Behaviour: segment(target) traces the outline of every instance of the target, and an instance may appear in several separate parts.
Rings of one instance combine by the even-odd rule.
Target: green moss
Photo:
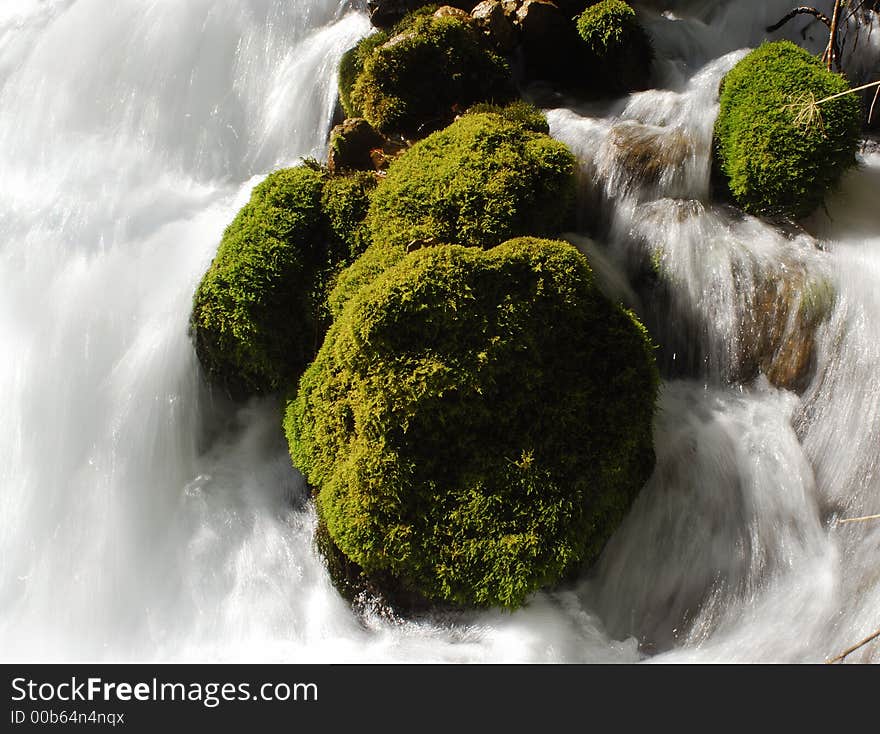
[[[599,294],[585,258],[565,243],[523,237],[487,251],[456,246],[429,247],[410,253],[351,298],[333,325],[317,357],[302,378],[296,399],[289,401],[284,424],[294,461],[315,487],[318,514],[335,546],[371,579],[392,577],[403,592],[460,605],[517,607],[531,593],[594,560],[653,468],[651,426],[658,379],[650,344],[640,323]]]
[[[327,325],[327,293],[339,270],[353,262],[367,245],[369,236],[363,225],[375,179],[368,173],[356,173],[349,176],[329,176],[326,171],[307,162],[298,167],[277,171],[253,189],[251,198],[225,231],[215,257],[196,291],[190,325],[198,357],[209,381],[236,397],[276,391],[297,380],[314,356]]]
[[[333,269],[349,266],[366,248],[369,242],[369,235],[364,225],[364,221],[368,212],[371,196],[377,184],[377,176],[369,172],[355,172],[349,175],[328,177],[324,186],[322,197],[322,211],[326,218],[330,236],[329,242],[328,263]]]
[[[637,20],[635,12],[627,3],[620,0],[603,0],[590,6],[578,16],[576,26],[589,51],[592,76],[591,85],[605,91],[617,92],[644,87],[650,76],[650,68],[653,57],[653,50],[649,38]]]
[[[291,373],[299,373],[313,356],[316,330],[313,298],[314,280],[325,258],[315,244],[321,229],[321,198],[323,179],[322,174],[305,166],[275,172],[253,190],[251,198],[225,231],[216,256],[196,291],[191,322],[197,353],[209,380],[236,396],[271,391],[286,383]]]
[[[447,128],[417,143],[390,166],[387,176],[375,191],[368,218],[373,241],[383,245],[403,247],[415,239],[471,246],[491,247],[519,234],[554,235],[563,230],[574,201],[576,159],[565,146],[546,135],[532,132],[495,114],[465,115]]]
[[[538,133],[549,134],[550,130],[545,114],[537,107],[523,100],[518,100],[506,105],[497,105],[486,103],[477,104],[467,110],[466,114],[480,114],[491,113],[499,115],[507,121],[520,125],[525,129]]]
[[[478,101],[504,101],[512,98],[514,93],[509,70],[503,59],[486,48],[478,31],[469,23],[453,17],[441,17],[413,14],[400,23],[386,42],[361,55],[362,66],[348,96],[350,111],[366,118],[376,128],[384,133],[395,132],[413,136],[441,127],[453,119],[457,112]]]
[[[340,272],[328,297],[329,311],[333,318],[338,317],[346,304],[359,290],[373,281],[386,270],[398,263],[406,254],[403,247],[390,247],[379,244],[373,244],[352,265]]]
[[[845,95],[815,107],[810,103],[849,89],[844,77],[827,71],[817,58],[787,40],[764,45],[748,54],[724,78],[715,132],[721,169],[727,178],[730,190],[738,204],[749,213],[804,217],[820,204],[846,168],[853,165],[860,134],[861,112],[859,99],[854,95]],[[821,114],[809,115],[811,108]]]
[[[363,70],[365,61],[376,48],[387,42],[389,36],[387,32],[378,32],[362,39],[354,48],[350,49],[341,57],[338,69],[338,87],[340,103],[347,118],[362,117],[361,109],[356,107],[351,98],[352,89],[358,76]]]

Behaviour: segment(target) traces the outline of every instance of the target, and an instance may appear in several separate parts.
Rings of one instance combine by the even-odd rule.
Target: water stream
[[[582,227],[570,239],[590,253],[605,285],[640,313],[663,345],[664,382],[656,425],[657,469],[594,571],[575,586],[539,594],[517,613],[487,612],[405,621],[356,616],[334,590],[310,542],[314,519],[301,478],[290,466],[274,400],[231,406],[205,390],[186,330],[191,298],[225,227],[263,176],[304,156],[323,157],[335,103],[335,69],[339,56],[370,29],[365,15],[343,0],[3,0],[0,23],[0,401],[0,658],[8,660],[493,661],[821,661],[880,627],[880,523],[840,524],[840,519],[880,513],[880,207],[880,154],[864,152],[828,205],[796,231],[744,216],[710,197],[711,132],[720,77],[791,3],[682,0],[671,13],[646,15],[657,53],[657,88],[611,102],[549,109],[550,131],[576,151],[582,165]],[[748,326],[767,282],[774,282],[791,272],[824,300],[810,368],[797,391],[776,388],[747,361]],[[880,67],[880,26],[853,56],[851,74],[864,77]],[[631,156],[633,140],[649,146],[660,164],[647,176]],[[851,655],[853,661],[880,661],[880,645]],[[638,288],[647,263],[659,286]],[[800,42],[804,20],[783,31]],[[787,313],[805,308],[799,291]]]

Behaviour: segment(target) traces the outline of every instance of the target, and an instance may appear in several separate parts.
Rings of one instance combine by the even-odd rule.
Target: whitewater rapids
[[[335,104],[335,70],[340,55],[371,29],[364,13],[344,0],[4,0],[0,13],[0,452],[0,658],[9,661],[155,660],[332,662],[397,661],[503,662],[824,661],[880,627],[880,522],[840,523],[841,519],[880,513],[880,154],[864,151],[836,194],[795,234],[711,202],[709,168],[718,81],[789,7],[789,2],[690,0],[663,14],[645,11],[658,56],[656,89],[601,104],[548,109],[552,134],[569,145],[581,160],[584,203],[602,203],[601,237],[569,236],[592,257],[605,286],[641,313],[686,367],[663,384],[655,431],[658,467],[594,571],[575,586],[536,595],[517,613],[485,612],[407,621],[356,615],[334,590],[310,540],[314,522],[302,479],[290,464],[274,400],[229,405],[206,390],[186,331],[192,296],[227,224],[265,174],[307,156],[323,158]],[[741,273],[757,276],[782,259],[830,283],[835,295],[830,315],[818,330],[813,375],[801,394],[774,388],[763,378],[737,385],[737,326],[750,306]],[[649,131],[660,148],[682,153],[650,183],[628,175],[611,143],[622,125]],[[628,283],[627,263],[641,255],[660,261],[672,295],[665,313],[650,313]],[[852,75],[866,77],[880,68],[880,26],[854,57]],[[775,35],[818,44],[803,20]],[[852,662],[880,661],[880,642],[850,655]]]

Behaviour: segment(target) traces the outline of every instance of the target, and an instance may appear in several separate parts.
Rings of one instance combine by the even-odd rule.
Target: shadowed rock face
[[[426,5],[433,4],[422,0],[369,0],[367,4],[371,22],[378,28],[390,28],[405,15],[410,12]],[[469,12],[478,4],[473,0],[450,0],[450,2],[441,4]]]

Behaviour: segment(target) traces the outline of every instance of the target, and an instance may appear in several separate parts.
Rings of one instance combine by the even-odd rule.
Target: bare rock
[[[503,53],[510,53],[518,44],[519,40],[518,35],[510,16],[504,12],[503,3],[499,0],[484,0],[475,7],[471,14],[479,28],[490,38],[497,49]]]
[[[331,130],[327,167],[333,173],[358,170],[381,170],[387,167],[390,162],[406,145],[389,140],[374,129],[367,120],[360,118],[350,118]]]

